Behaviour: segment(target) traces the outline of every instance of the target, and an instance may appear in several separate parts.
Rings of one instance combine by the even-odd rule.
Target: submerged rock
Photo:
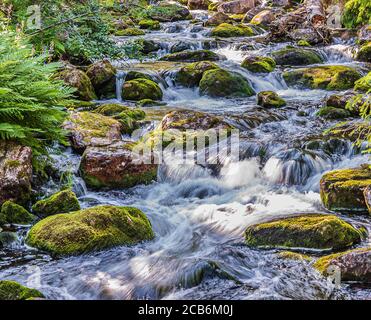
[[[64,124],[64,129],[68,130],[70,134],[70,138],[72,146],[76,151],[82,153],[88,146],[107,145],[111,144],[114,141],[121,139],[121,126],[120,122],[112,118],[91,112],[73,112],[69,117]]]
[[[281,98],[278,94],[272,91],[263,91],[258,93],[257,100],[258,105],[259,105],[266,108],[273,108],[285,106],[286,104],[285,100]]]
[[[104,188],[129,188],[141,184],[149,184],[157,178],[157,165],[150,163],[149,164],[143,163],[142,159],[136,157],[132,152],[130,144],[121,142],[104,147],[96,147],[88,148],[83,155],[80,166],[80,171],[84,180],[89,187],[97,189]]]
[[[57,255],[77,255],[121,245],[132,245],[142,241],[154,239],[154,235],[150,222],[143,212],[136,208],[111,206],[105,205],[82,210],[67,214],[60,214],[51,216],[44,219],[31,228],[26,240],[27,244],[31,246],[48,252]]]
[[[322,257],[315,262],[314,267],[319,271],[325,276],[332,274],[330,269],[329,271],[329,267],[335,267],[339,268],[341,280],[346,281],[359,281],[369,283],[371,283],[371,248],[360,248],[358,249],[354,249],[346,252],[338,253]]]
[[[0,213],[0,225],[8,223],[9,224],[13,224],[26,225],[30,224],[34,221],[36,217],[27,211],[26,209],[19,205],[11,201],[7,201],[2,205]]]
[[[371,185],[371,168],[369,165],[365,165],[358,168],[350,169],[343,169],[331,171],[325,174],[320,181],[320,191],[322,202],[327,209],[334,211],[356,213],[367,213],[368,211],[364,194],[364,190]]]
[[[88,68],[86,73],[90,80],[97,94],[101,98],[108,98],[115,97],[115,92],[116,82],[115,78],[117,71],[108,60],[104,60],[95,63]]]
[[[222,23],[216,27],[211,31],[211,35],[214,37],[220,37],[224,38],[233,37],[246,37],[253,36],[254,32],[251,27],[243,25],[234,25],[227,23]]]
[[[75,193],[71,190],[65,190],[58,192],[47,198],[37,202],[32,206],[32,210],[35,214],[43,216],[48,216],[56,214],[72,212],[75,211],[80,210],[80,205]]]
[[[315,64],[322,63],[323,59],[316,51],[309,49],[298,48],[292,47],[286,47],[286,48],[273,52],[272,51],[272,55],[275,61],[279,65],[286,65],[297,66]]]
[[[0,205],[9,200],[22,204],[24,204],[29,200],[31,193],[32,169],[32,152],[31,148],[19,145],[17,143],[8,141],[0,140]]]
[[[217,61],[221,59],[221,57],[217,54],[211,51],[207,50],[198,50],[194,51],[183,51],[175,53],[169,54],[161,58],[160,60],[165,61],[171,61],[190,62],[194,62],[207,60],[208,61]]]
[[[351,225],[343,220],[333,215],[310,214],[300,216],[290,217],[269,222],[263,223],[248,227],[245,233],[246,241],[247,245],[255,247],[290,247],[316,249],[340,249],[348,247],[360,242],[363,234],[362,232],[356,229]]]
[[[271,58],[267,57],[255,56],[252,56],[245,58],[241,65],[244,68],[252,72],[259,73],[268,73],[273,71],[276,66],[276,65],[275,61]]]
[[[138,78],[138,79],[127,81],[124,84],[122,90],[122,95],[124,99],[129,100],[137,101],[145,99],[162,100],[163,94],[161,89],[158,84],[151,80],[146,79],[142,78]]]
[[[200,93],[206,95],[213,97],[246,97],[254,95],[254,92],[249,83],[243,76],[237,73],[231,72],[221,69],[213,69],[205,72],[200,82]]]
[[[219,69],[219,67],[214,63],[206,61],[202,61],[200,62],[192,63],[181,68],[177,73],[175,77],[175,79],[176,83],[182,85],[186,87],[192,87],[199,86],[199,84],[201,80],[204,73],[209,70],[215,69]]]
[[[12,281],[4,280],[0,280],[0,300],[27,300],[33,298],[44,298],[44,295],[42,293],[35,289],[31,289],[21,285],[19,283]]]
[[[340,65],[336,66],[322,66],[298,69],[286,72],[282,75],[288,85],[293,85],[304,88],[334,90],[344,90],[352,88],[354,85],[355,81],[361,78],[361,74],[353,68],[347,66]]]

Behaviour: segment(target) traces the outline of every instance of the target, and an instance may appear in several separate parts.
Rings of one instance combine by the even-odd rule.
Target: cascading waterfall
[[[125,82],[126,77],[127,73],[124,71],[118,71],[116,75],[116,98],[120,103],[122,100],[122,89]]]

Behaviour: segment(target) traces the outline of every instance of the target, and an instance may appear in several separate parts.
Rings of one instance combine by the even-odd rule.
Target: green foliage
[[[371,2],[368,0],[350,0],[346,2],[344,12],[342,17],[342,21],[345,27],[349,28],[353,28],[362,25],[371,23]]]
[[[60,128],[66,114],[64,106],[71,103],[69,98],[73,91],[65,86],[62,81],[54,80],[53,76],[60,66],[55,63],[45,64],[46,55],[33,55],[32,47],[22,37],[16,36],[13,32],[1,31],[0,37],[0,140],[15,140],[24,145],[32,147],[34,155],[47,154],[46,149],[49,143],[53,141],[64,143],[65,139],[63,132]]]

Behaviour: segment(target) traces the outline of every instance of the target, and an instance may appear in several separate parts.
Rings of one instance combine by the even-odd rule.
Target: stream
[[[349,142],[344,141],[331,156],[320,151],[306,152],[300,147],[308,136],[319,134],[337,122],[324,120],[315,115],[323,100],[331,92],[320,90],[301,90],[288,87],[282,77],[283,67],[279,66],[269,75],[253,74],[239,66],[247,54],[265,55],[291,43],[263,44],[260,40],[264,34],[254,37],[219,41],[209,37],[210,29],[187,21],[162,23],[161,30],[148,32],[144,37],[162,44],[156,56],[145,61],[149,63],[168,53],[172,44],[186,41],[193,50],[207,48],[227,58],[216,63],[225,69],[238,72],[247,78],[255,91],[274,90],[288,102],[277,117],[274,110],[269,119],[254,127],[239,117],[243,113],[256,113],[256,97],[235,99],[201,97],[198,90],[178,87],[173,82],[174,73],[159,74],[166,106],[146,108],[151,113],[162,115],[177,108],[190,109],[219,115],[236,125],[243,133],[240,143],[240,158],[238,162],[227,159],[222,163],[217,176],[208,168],[192,164],[180,165],[171,162],[160,165],[158,181],[146,186],[138,186],[130,189],[95,192],[87,189],[78,173],[80,157],[67,148],[60,153],[53,154],[56,168],[61,172],[72,171],[74,189],[83,208],[104,204],[134,206],[145,212],[151,222],[156,236],[155,240],[130,247],[119,247],[80,256],[56,259],[23,244],[28,228],[19,228],[17,241],[0,250],[0,279],[11,279],[40,290],[50,299],[313,299],[371,299],[371,287],[354,283],[343,283],[339,289],[315,270],[310,262],[282,259],[277,254],[278,250],[261,250],[245,247],[243,234],[247,226],[277,217],[310,212],[326,212],[321,203],[319,193],[319,182],[323,173],[338,168],[354,167],[369,161],[369,156],[362,154]],[[352,41],[337,41],[327,46],[316,48],[328,65],[340,64],[362,67],[362,63],[353,61],[351,53]],[[371,231],[370,217],[364,216],[341,216],[357,226],[363,225]],[[118,77],[119,86],[125,81],[125,68],[140,63],[135,59],[127,61],[114,61],[116,66],[123,68]],[[51,181],[42,188],[47,195],[58,190],[58,184]],[[207,11],[192,11],[193,16],[202,21],[208,18]],[[119,89],[117,99],[108,101],[117,103],[122,98]],[[159,121],[154,120],[148,127],[153,129]],[[361,243],[361,247],[370,245],[369,239]],[[128,41],[127,37],[115,39],[119,42]],[[314,257],[322,252],[312,251]]]

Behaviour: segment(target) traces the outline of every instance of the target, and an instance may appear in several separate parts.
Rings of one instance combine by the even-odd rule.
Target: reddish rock
[[[217,9],[220,12],[232,14],[242,14],[255,7],[255,0],[234,0],[236,1],[231,1],[223,3],[220,4]]]
[[[188,4],[187,5],[190,10],[207,10],[210,2],[209,0],[188,0]]]

